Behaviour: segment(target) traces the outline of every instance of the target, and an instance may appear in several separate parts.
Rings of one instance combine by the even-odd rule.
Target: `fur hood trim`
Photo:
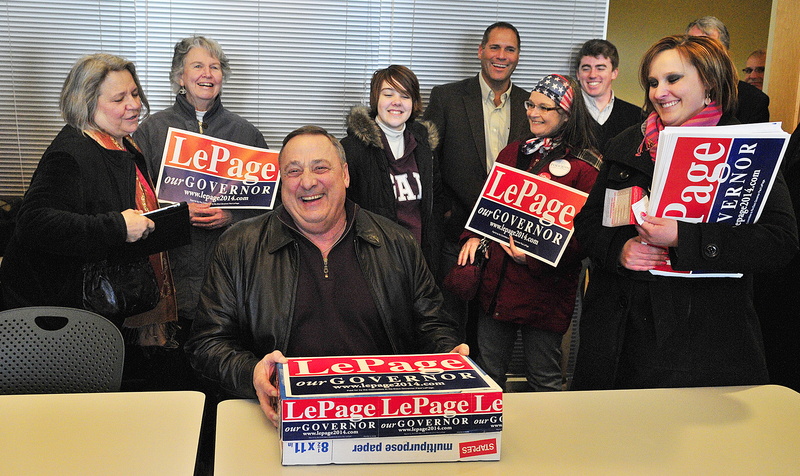
[[[370,117],[369,108],[362,106],[356,106],[351,109],[347,119],[347,125],[348,131],[354,135],[359,140],[371,146],[383,149],[380,127],[373,118]]]
[[[348,132],[355,136],[360,141],[383,150],[383,146],[380,127],[375,120],[371,117],[369,108],[364,106],[355,106],[351,110],[347,118],[347,124]],[[439,143],[439,135],[434,123],[427,121],[420,121],[416,122],[412,121],[407,124],[411,131],[420,134],[426,133],[429,145],[431,149],[435,149]],[[425,127],[425,131],[423,132],[419,126]]]

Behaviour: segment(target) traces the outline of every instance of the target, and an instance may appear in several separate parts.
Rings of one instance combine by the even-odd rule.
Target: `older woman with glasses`
[[[580,325],[580,344],[573,383],[575,389],[674,387],[765,384],[769,382],[759,324],[752,300],[752,273],[782,266],[798,251],[797,230],[786,185],[781,175],[776,180],[757,223],[734,226],[720,223],[692,223],[646,216],[642,225],[603,227],[606,192],[637,186],[647,190],[651,185],[660,134],[665,127],[709,127],[736,123],[737,81],[734,66],[722,44],[710,38],[675,35],[661,39],[646,52],[640,66],[640,82],[645,91],[645,107],[649,114],[644,124],[627,129],[609,142],[600,175],[581,212],[575,217],[576,235],[593,262]],[[648,271],[668,261],[675,270],[702,270],[745,274],[742,278],[683,278],[656,276]]]
[[[479,363],[499,385],[504,386],[517,332],[521,329],[526,365],[526,379],[531,389],[538,391],[562,390],[561,340],[568,327],[574,307],[582,256],[576,241],[572,239],[556,268],[525,254],[516,247],[513,238],[506,244],[490,242],[485,252],[486,262],[477,296],[483,311],[478,322]],[[533,89],[525,105],[532,138],[511,143],[498,154],[497,162],[536,174],[572,188],[588,192],[596,179],[601,160],[597,153],[589,115],[578,85],[573,79],[555,74],[544,76]],[[481,239],[466,231],[462,237],[465,241],[458,258],[458,265],[464,266],[475,261]]]

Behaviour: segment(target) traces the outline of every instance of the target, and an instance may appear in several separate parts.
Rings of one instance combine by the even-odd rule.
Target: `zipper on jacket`
[[[343,229],[341,234],[334,244],[325,252],[322,253],[323,257],[323,274],[325,279],[329,279],[329,273],[328,258],[324,253],[330,253],[345,237],[349,233],[350,229],[353,225],[353,223],[346,223],[345,228]]]

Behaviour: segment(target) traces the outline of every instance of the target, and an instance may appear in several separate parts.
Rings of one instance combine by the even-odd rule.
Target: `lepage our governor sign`
[[[588,194],[547,179],[501,164],[496,164],[490,172],[484,187],[467,223],[466,228],[476,233],[503,244],[509,244],[509,237],[513,237],[515,245],[523,252],[553,266],[557,265],[572,236],[574,228],[573,219],[585,202]]]
[[[168,131],[156,193],[160,202],[212,203],[219,208],[257,208],[269,209],[273,207],[279,182],[278,152],[244,145],[170,127]]]

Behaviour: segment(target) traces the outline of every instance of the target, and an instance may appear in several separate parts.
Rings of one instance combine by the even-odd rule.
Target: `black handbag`
[[[88,263],[83,266],[83,302],[84,308],[101,315],[119,324],[127,317],[151,310],[158,304],[160,295],[156,275],[147,257],[136,260],[122,263],[110,262],[106,260],[93,263]]]

